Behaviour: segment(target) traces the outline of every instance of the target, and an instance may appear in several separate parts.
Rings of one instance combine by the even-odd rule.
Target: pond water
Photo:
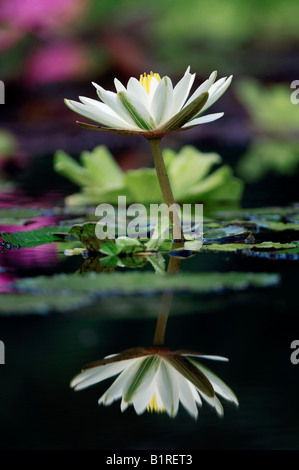
[[[5,344],[5,364],[1,368],[1,447],[20,449],[189,449],[277,449],[298,448],[299,432],[298,428],[299,410],[297,396],[299,367],[291,363],[292,344],[299,326],[297,300],[297,259],[274,259],[237,252],[204,251],[180,260],[179,273],[209,273],[218,272],[220,277],[227,272],[280,273],[279,284],[266,287],[233,290],[227,289],[206,293],[184,290],[173,295],[165,336],[165,343],[170,350],[186,349],[229,358],[229,362],[205,362],[235,393],[239,401],[239,407],[223,400],[224,415],[221,419],[205,401],[195,422],[181,404],[176,418],[171,418],[165,413],[151,413],[146,411],[138,416],[132,407],[121,413],[119,399],[108,407],[97,405],[98,400],[112,382],[111,378],[76,393],[70,387],[70,380],[81,371],[82,365],[101,359],[105,356],[138,346],[149,347],[152,343],[163,296],[161,292],[143,292],[131,295],[118,292],[98,296],[91,304],[73,307],[66,312],[39,310],[17,315],[5,314],[1,316],[1,339]],[[60,241],[34,247],[6,249],[1,254],[1,281],[2,299],[13,290],[12,283],[24,278],[64,273],[69,274],[80,271],[87,258],[81,255],[66,256],[65,250],[72,242]],[[273,241],[288,242],[296,239],[295,231],[287,231],[279,235],[273,233]],[[53,225],[52,214],[34,220],[33,226]],[[258,241],[269,240],[269,234],[263,232],[255,234]],[[147,263],[137,271],[153,272],[153,267]],[[116,267],[117,272],[125,273],[135,271],[127,267]],[[166,267],[171,258],[164,252]]]

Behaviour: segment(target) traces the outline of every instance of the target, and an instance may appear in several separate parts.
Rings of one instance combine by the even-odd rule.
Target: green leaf
[[[2,219],[24,219],[35,218],[48,213],[48,209],[44,209],[32,207],[23,207],[13,206],[15,207],[7,208],[1,208],[0,211],[0,220],[2,224]],[[14,221],[13,224],[15,224]]]
[[[299,164],[299,157],[298,142],[289,140],[285,141],[276,139],[276,140],[257,141],[251,145],[247,152],[242,156],[237,165],[237,174],[249,183],[254,183],[261,180],[269,173],[279,174],[289,176],[295,175],[298,170]]]
[[[285,244],[269,242],[262,242],[264,243],[257,244],[235,243],[230,243],[218,244],[214,243],[210,244],[204,244],[202,248],[203,250],[212,251],[216,251],[235,252],[239,250],[249,250],[247,249],[256,250],[277,250],[294,248],[298,245],[291,243],[287,243]]]
[[[28,231],[15,232],[11,233],[7,232],[0,232],[0,236],[3,242],[14,247],[23,248],[39,246],[39,245],[51,243],[55,241],[60,241],[65,238],[70,228],[66,226],[55,226],[53,227],[44,227]],[[9,245],[3,248],[11,248]]]
[[[111,154],[105,146],[99,146],[94,148],[92,152],[83,151],[80,156],[81,165],[64,152],[60,150],[55,153],[54,158],[54,169],[60,174],[67,177],[72,181],[79,186],[83,186],[91,187],[95,186],[98,188],[109,188],[110,190],[114,188],[121,188],[123,184],[123,173]]]
[[[208,229],[204,229],[204,233],[203,235],[205,239],[205,241],[220,240],[220,239],[224,241],[228,238],[245,236],[249,233],[248,232],[244,227],[232,225],[228,225],[220,228]]]
[[[290,132],[290,130],[297,130],[299,125],[299,117],[297,107],[293,105],[290,98],[291,92],[289,84],[278,84],[271,86],[264,86],[257,81],[250,79],[238,81],[236,88],[238,96],[245,105],[254,123],[259,129],[263,129],[272,132],[276,135],[283,132]]]
[[[138,239],[136,238],[123,237],[119,237],[115,239],[115,244],[117,247],[119,251],[117,252],[126,253],[133,253],[137,251],[141,251],[144,249],[142,245]]]
[[[181,200],[186,192],[186,188],[194,187],[198,183],[206,177],[214,165],[221,163],[221,157],[215,153],[200,153],[195,147],[189,146],[184,146],[176,156],[175,153],[173,159],[168,164],[165,162],[173,190],[175,193],[178,200]],[[165,158],[165,150],[163,154]]]
[[[65,171],[56,167],[57,171],[68,177],[68,171],[70,179],[81,186],[81,192],[67,197],[65,202],[71,206],[83,206],[104,203],[117,204],[119,195],[127,196],[127,204],[138,203],[146,204],[163,202],[161,191],[155,169],[151,168],[142,168],[122,173],[109,152],[102,147],[97,147],[91,153],[82,153],[81,158],[83,165],[78,167],[78,163],[74,161],[74,165],[65,166]],[[221,163],[221,158],[218,154],[212,153],[205,154],[198,151],[194,146],[184,146],[178,154],[168,149],[163,150],[163,156],[174,194],[175,200],[179,203],[201,202],[206,204],[219,202],[236,203],[240,200],[243,190],[243,185],[242,181],[234,177],[231,169],[227,164],[210,173],[213,166]],[[84,170],[81,175],[79,169]],[[68,161],[72,157],[66,157]]]
[[[44,315],[53,312],[58,312],[62,313],[67,312],[71,312],[79,308],[91,305],[93,301],[92,297],[88,295],[84,296],[82,293],[70,292],[69,295],[61,295],[57,296],[52,293],[48,295],[46,294],[29,293],[23,294],[11,294],[9,293],[1,294],[0,315]]]
[[[83,245],[90,251],[98,251],[102,245],[107,240],[102,240],[97,237],[95,231],[97,222],[87,222],[83,224],[75,224],[69,231],[70,234],[78,238]]]
[[[115,242],[113,241],[109,241],[111,242],[107,242],[103,243],[100,249],[100,252],[108,256],[116,256],[121,252],[121,248],[117,246]]]
[[[89,273],[82,277],[76,274],[58,274],[51,277],[41,276],[33,278],[26,278],[15,282],[13,286],[17,289],[23,292],[27,292],[46,293],[55,292],[55,295],[62,295],[65,293],[74,291],[95,296],[144,294],[155,293],[161,293],[166,291],[204,293],[216,293],[228,290],[242,290],[251,287],[265,287],[272,286],[278,283],[280,277],[276,274],[235,272],[223,273],[185,273],[173,275],[158,276],[154,273],[148,272],[127,272],[125,273],[113,272],[108,275],[100,273]]]
[[[79,186],[89,185],[92,180],[92,175],[90,175],[89,171],[76,162],[76,161],[63,151],[58,149],[54,156],[54,170],[61,175],[66,177]]]
[[[83,167],[87,170],[90,175],[94,175],[95,182],[101,187],[111,188],[114,187],[122,187],[123,183],[123,172],[117,164],[112,155],[105,146],[102,145],[97,147],[91,152],[83,151],[80,157]]]
[[[129,192],[129,197],[127,200],[127,204],[136,203],[142,203],[147,204],[159,202],[162,202],[162,198],[161,191],[155,169],[149,168],[142,168],[135,170],[128,170],[125,174],[124,179],[124,183]]]
[[[171,227],[170,226],[170,221],[168,217],[162,217],[156,225],[156,226],[148,242],[145,243],[145,246],[146,250],[158,250],[163,244],[165,240],[169,238],[170,234]]]

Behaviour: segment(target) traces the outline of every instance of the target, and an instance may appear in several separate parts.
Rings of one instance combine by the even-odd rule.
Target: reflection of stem
[[[157,320],[155,333],[153,343],[156,346],[160,346],[164,345],[164,340],[166,327],[171,305],[173,297],[173,293],[167,293],[167,292],[163,294],[160,312]],[[167,271],[167,275],[171,274],[175,274],[178,272],[181,260],[177,258],[170,257],[170,259]]]
[[[176,240],[183,240],[183,233],[181,227],[181,222],[177,211],[175,207],[175,202],[170,183],[166,169],[161,149],[161,139],[159,138],[157,139],[149,139],[148,141],[150,145],[153,156],[155,166],[161,190],[164,202],[168,207],[173,206],[173,211],[169,211],[169,216],[171,221],[173,225],[173,234],[180,234],[179,238],[176,238]]]

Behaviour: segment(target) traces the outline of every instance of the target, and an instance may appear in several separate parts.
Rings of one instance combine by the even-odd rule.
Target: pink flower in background
[[[10,27],[27,31],[38,29],[55,29],[68,24],[72,23],[80,17],[86,9],[88,5],[88,0],[43,0],[39,1],[35,0],[1,0],[0,21],[9,23]]]
[[[26,80],[30,83],[38,84],[61,81],[79,77],[86,72],[86,70],[90,65],[85,49],[81,46],[72,42],[55,42],[42,47],[33,54],[27,61],[25,67],[25,74]]]
[[[58,255],[55,243],[51,243],[30,248],[22,248],[22,250],[14,249],[1,252],[1,245],[0,248],[1,259],[0,270],[0,293],[11,292],[11,288],[10,284],[19,277],[18,271],[23,270],[47,269],[55,266],[58,262]],[[35,219],[31,219],[31,223],[27,225],[0,225],[0,231],[7,232],[27,231],[47,226],[54,226],[57,222],[57,218],[54,216],[42,216]]]

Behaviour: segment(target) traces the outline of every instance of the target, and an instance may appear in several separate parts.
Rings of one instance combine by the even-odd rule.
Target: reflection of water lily
[[[176,417],[180,401],[189,413],[196,419],[198,414],[197,406],[202,404],[202,398],[213,407],[219,415],[223,415],[223,408],[216,394],[227,400],[238,404],[238,400],[230,388],[210,370],[198,362],[198,358],[218,360],[227,360],[226,358],[215,356],[209,356],[184,350],[171,352],[165,347],[153,346],[149,348],[133,348],[88,365],[72,380],[71,385],[75,390],[80,390],[95,384],[115,375],[120,374],[99,400],[99,404],[109,405],[116,400],[121,398],[121,410],[124,411],[129,405],[133,405],[137,414],[141,414],[146,410],[159,412],[166,411],[169,416]]]
[[[65,100],[66,104],[74,111],[98,123],[105,127],[86,126],[90,128],[108,130],[120,133],[133,134],[140,133],[147,137],[155,137],[171,130],[186,129],[190,127],[215,120],[221,117],[224,113],[218,113],[201,116],[226,90],[230,84],[232,77],[221,79],[215,82],[216,72],[212,73],[209,78],[198,87],[188,100],[188,97],[196,74],[191,74],[189,66],[185,74],[174,88],[171,79],[166,76],[161,79],[158,74],[142,75],[139,82],[136,78],[131,77],[126,88],[119,80],[115,79],[116,93],[111,92],[94,83],[101,102],[85,97],[80,97],[81,103],[70,100]]]

